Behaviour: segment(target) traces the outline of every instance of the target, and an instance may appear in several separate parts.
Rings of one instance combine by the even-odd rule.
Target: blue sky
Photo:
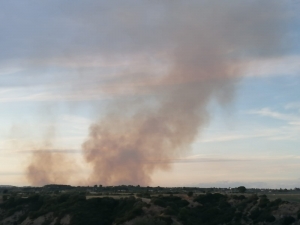
[[[209,96],[200,104],[199,113],[206,114],[198,118],[206,120],[198,126],[198,132],[190,143],[183,146],[189,150],[179,150],[180,154],[169,152],[170,166],[149,171],[151,179],[150,185],[169,186],[215,186],[230,187],[242,184],[249,187],[283,187],[292,188],[300,186],[300,177],[297,172],[300,166],[300,61],[299,28],[300,19],[297,14],[300,4],[296,1],[273,2],[268,0],[239,3],[233,0],[218,5],[216,1],[194,1],[167,3],[129,1],[125,3],[97,1],[90,0],[83,2],[77,1],[70,5],[65,1],[25,1],[21,3],[14,1],[3,3],[0,12],[6,22],[1,23],[0,59],[0,184],[27,185],[39,185],[26,177],[26,169],[32,160],[32,154],[38,151],[47,151],[64,155],[73,167],[68,170],[71,184],[83,184],[96,165],[88,162],[82,150],[82,144],[89,139],[90,124],[105,123],[104,118],[117,107],[120,114],[132,115],[142,109],[151,109],[165,101],[157,99],[160,94],[169,96],[172,91],[183,80],[162,83],[164,89],[152,89],[157,78],[168,76],[175,64],[178,71],[183,68],[195,78],[199,69],[215,72],[212,68],[229,69],[224,81],[229,87],[222,83],[223,75],[212,75],[213,81],[220,79],[212,88],[220,90],[194,92],[202,99],[201,94]],[[199,88],[205,89],[212,83],[200,80]],[[196,69],[187,70],[187,65]],[[93,178],[92,182],[102,180]],[[212,67],[206,66],[212,62]]]

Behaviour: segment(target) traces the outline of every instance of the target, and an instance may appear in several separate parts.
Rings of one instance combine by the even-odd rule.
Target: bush
[[[249,217],[253,220],[257,219],[260,215],[261,213],[261,209],[260,211],[257,207],[256,209],[254,209],[251,213]]]
[[[155,199],[151,202],[154,202],[152,203],[161,207],[165,207],[164,208],[166,207],[166,203],[162,200],[160,198],[156,198],[158,199]]]
[[[132,225],[167,225],[167,223],[161,220],[156,219],[152,218],[142,218],[135,220]]]
[[[168,206],[170,206],[172,209],[177,210],[180,208],[184,207],[190,204],[189,203],[189,202],[180,198],[181,197],[173,196],[162,196],[154,199],[152,199],[152,203],[159,206],[166,208]]]
[[[235,200],[243,200],[247,198],[243,195],[238,195],[240,196],[234,195],[232,195],[232,198]]]
[[[137,197],[144,198],[151,198],[151,195],[147,192],[143,193],[139,193],[138,192]]]
[[[3,201],[7,201],[8,200],[8,196],[7,195],[3,195],[2,197]]]
[[[191,191],[190,191],[187,193],[188,197],[192,197],[194,193]]]
[[[272,215],[270,215],[266,217],[265,221],[268,222],[273,222],[277,219]]]
[[[280,205],[284,203],[282,200],[283,199],[278,198],[280,199],[275,199],[275,200],[270,202],[270,207],[275,207]]]
[[[244,186],[240,186],[237,188],[240,193],[245,193],[246,192],[246,188]]]
[[[259,207],[264,208],[268,206],[270,202],[269,199],[265,198],[261,198],[258,205]]]
[[[169,215],[176,215],[177,214],[176,211],[169,206],[164,210],[164,214]]]
[[[285,216],[287,217],[282,218],[281,223],[283,225],[289,225],[295,222],[295,218],[290,216]]]
[[[228,197],[218,193],[213,194],[209,193],[208,193],[205,195],[200,195],[193,201],[195,201],[204,205],[207,204],[214,204],[222,200],[224,200]]]

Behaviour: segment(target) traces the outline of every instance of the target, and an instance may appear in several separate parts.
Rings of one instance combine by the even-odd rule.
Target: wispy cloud
[[[23,176],[24,174],[24,172],[0,172],[0,176]]]
[[[257,58],[250,60],[241,62],[241,63],[240,67],[245,68],[245,75],[248,76],[261,76],[259,77],[273,76],[300,75],[300,55],[290,55],[292,56],[287,56],[263,58]]]
[[[293,103],[289,103],[285,105],[285,109],[289,110],[294,109],[299,110],[300,113],[300,102],[291,102]]]
[[[202,137],[197,141],[200,142],[204,143],[213,142],[224,142],[242,140],[255,138],[268,137],[274,135],[275,131],[270,129],[267,129],[263,130],[254,130],[250,132],[248,130],[246,134],[236,133],[228,134],[228,132],[225,134],[215,134],[211,135],[208,137]]]
[[[292,114],[282,113],[275,111],[272,110],[268,108],[263,108],[259,110],[254,110],[249,112],[249,113],[269,117],[280,120],[291,121],[289,122],[296,121],[300,121],[300,117],[296,115]]]
[[[277,127],[278,128],[273,128],[276,132],[271,136],[268,138],[271,140],[299,140],[300,130],[300,117],[298,114],[294,114],[287,112],[281,112],[275,111],[269,108],[264,108],[257,110],[253,110],[249,112],[248,113],[265,117],[268,117],[276,120],[280,120],[284,122],[285,122],[285,124]]]
[[[253,110],[245,112],[246,114],[250,114],[268,118],[270,118],[283,122],[279,125],[273,125],[270,127],[269,125],[262,123],[257,124],[254,126],[247,124],[247,127],[239,126],[237,130],[211,130],[209,129],[200,136],[197,140],[198,143],[207,143],[226,142],[241,141],[249,139],[257,140],[258,139],[263,139],[275,141],[284,140],[298,140],[298,136],[300,135],[300,116],[296,113],[292,113],[289,111],[282,111],[284,112],[275,111],[266,107],[261,109]],[[289,107],[296,106],[296,104],[294,104]]]
[[[267,154],[253,155],[243,155],[245,156],[237,155],[233,155],[213,154],[209,155],[205,154],[197,154],[195,155],[191,155],[187,157],[181,159],[177,159],[179,160],[192,161],[191,162],[199,160],[200,161],[206,161],[204,160],[213,161],[213,160],[220,161],[275,161],[296,160],[300,160],[300,155],[291,154],[285,155],[271,155]]]
[[[0,65],[0,76],[7,75],[12,75],[12,74],[20,72],[24,70],[24,68],[20,67],[12,66],[8,66]]]

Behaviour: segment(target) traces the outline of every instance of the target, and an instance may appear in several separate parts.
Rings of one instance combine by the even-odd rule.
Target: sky
[[[113,185],[125,184],[163,186],[233,187],[241,185],[260,188],[291,188],[300,187],[300,98],[300,16],[300,1],[248,0],[242,1],[232,0],[218,1],[214,0],[118,1],[74,1],[48,0],[42,1],[26,0],[24,1],[2,1],[0,9],[0,149],[0,185],[44,185],[48,183],[65,183],[75,185],[92,185],[96,184]]]

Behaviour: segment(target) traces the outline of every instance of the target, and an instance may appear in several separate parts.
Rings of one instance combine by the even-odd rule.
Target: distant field
[[[272,201],[279,198],[285,201],[294,202],[300,203],[300,194],[265,194],[269,199],[270,200]],[[251,194],[245,194],[247,193],[243,194],[244,195],[247,197],[248,196],[253,195]],[[236,194],[239,195],[241,194]],[[257,194],[260,195],[262,194]]]
[[[109,198],[119,199],[121,198],[133,196],[133,195],[102,195],[98,196],[86,196],[86,199],[98,198],[111,197]],[[152,199],[142,198],[141,198],[143,202],[149,203],[151,200]],[[135,197],[138,197],[136,196],[134,194],[134,198]]]
[[[100,195],[96,196],[97,195],[93,196],[86,196],[86,199],[99,198],[110,197],[111,198],[118,199],[126,197],[128,197],[131,195]]]
[[[300,203],[300,194],[266,194],[268,198],[272,201],[279,198],[283,200],[291,202],[295,202]],[[109,195],[91,196],[86,196],[87,199],[96,198],[110,197],[113,198],[118,199],[126,197],[132,196],[134,195],[130,195],[123,193],[125,194],[113,195]],[[155,197],[156,197],[160,195],[167,196],[169,196],[169,194],[153,194],[150,196]],[[174,194],[174,196],[176,196],[183,197],[187,195],[183,194]],[[248,194],[246,193],[242,195],[244,195],[247,197],[253,194]],[[203,195],[203,193],[195,193],[195,195]],[[237,195],[241,195],[243,194],[238,194],[237,192]],[[134,197],[137,197],[135,194]],[[260,195],[259,193],[258,195]]]
[[[295,202],[300,203],[300,194],[267,194],[267,196],[270,200],[274,200],[280,198],[283,200],[291,202]]]

